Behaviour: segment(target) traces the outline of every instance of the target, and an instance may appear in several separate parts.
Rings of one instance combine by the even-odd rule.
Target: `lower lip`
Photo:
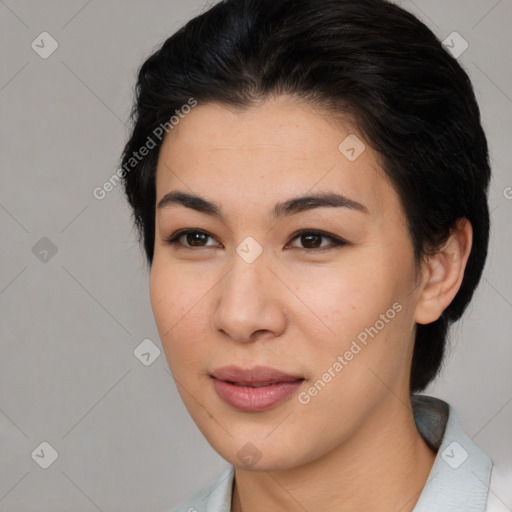
[[[281,382],[265,386],[255,388],[238,386],[231,383],[213,378],[213,383],[216,391],[220,398],[229,405],[239,410],[252,412],[263,411],[271,408],[282,402],[295,393],[302,384],[303,380],[288,382]]]

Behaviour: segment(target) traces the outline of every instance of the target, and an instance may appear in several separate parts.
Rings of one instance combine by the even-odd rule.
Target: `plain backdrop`
[[[148,273],[131,224],[130,213],[118,185],[100,201],[92,193],[116,171],[128,130],[126,124],[132,103],[136,73],[143,60],[182,24],[206,8],[201,0],[46,0],[0,0],[0,225],[1,235],[0,276],[0,512],[167,511],[218,475],[226,464],[204,440],[181,403],[164,359],[154,348],[147,367],[133,353],[144,339],[161,348],[148,300]],[[473,80],[490,146],[494,176],[489,199],[493,225],[489,257],[483,278],[470,309],[452,333],[448,357],[441,375],[426,393],[448,400],[455,408],[467,434],[512,475],[512,343],[512,273],[510,269],[512,201],[512,84],[510,23],[512,8],[511,0],[405,0],[399,4],[417,14],[443,41],[455,31],[469,44],[459,60]]]

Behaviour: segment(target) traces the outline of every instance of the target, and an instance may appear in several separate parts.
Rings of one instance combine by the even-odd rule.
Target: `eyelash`
[[[293,247],[294,248],[310,252],[321,252],[325,250],[349,245],[349,243],[342,239],[322,231],[309,229],[311,230],[303,230],[296,233],[291,237],[291,241],[303,236],[311,236],[309,235],[318,236],[330,240],[330,244],[326,246],[315,248]],[[199,233],[205,235],[214,239],[213,235],[212,235],[206,231],[199,229],[182,229],[173,234],[169,238],[164,240],[165,243],[169,245],[179,245],[186,249],[204,249],[212,246],[199,246],[195,247],[182,244],[179,239],[185,235],[196,233]]]

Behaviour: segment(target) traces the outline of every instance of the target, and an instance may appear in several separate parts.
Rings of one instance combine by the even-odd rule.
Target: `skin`
[[[243,111],[216,104],[197,105],[166,137],[159,156],[156,184],[157,203],[171,191],[182,191],[215,202],[222,210],[223,220],[176,203],[156,209],[155,250],[150,279],[151,304],[169,367],[188,412],[213,448],[236,468],[231,511],[236,512],[315,510],[349,510],[412,511],[436,458],[416,429],[410,405],[409,378],[416,323],[428,323],[437,319],[458,291],[471,246],[471,224],[460,221],[444,247],[417,266],[400,198],[379,167],[378,157],[355,127],[288,96],[279,96]],[[308,404],[301,404],[296,394],[274,408],[261,412],[241,412],[224,403],[213,389],[211,371],[230,364],[246,368],[263,364],[306,379],[297,393],[307,390],[349,349],[353,340],[397,303],[403,308]],[[297,196],[328,192],[341,194],[365,206],[367,212],[341,207],[320,207],[286,216],[277,221],[269,216],[275,204]],[[350,133],[366,143],[366,150],[354,161],[349,161],[337,148]],[[254,238],[264,251],[253,263],[247,263],[235,250],[248,235]],[[165,242],[172,234],[185,227],[209,232],[195,247],[193,237],[180,237],[182,246]],[[330,238],[296,236],[298,230],[317,229],[349,242],[344,246],[332,246]],[[249,468],[237,454],[250,441],[262,457]]]

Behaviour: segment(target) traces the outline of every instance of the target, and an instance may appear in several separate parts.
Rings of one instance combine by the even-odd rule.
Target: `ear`
[[[452,229],[449,238],[445,243],[435,254],[428,256],[422,267],[422,277],[420,287],[420,294],[415,313],[415,321],[420,324],[427,324],[436,321],[451,302],[460,288],[468,258],[471,251],[473,235],[472,225],[467,218],[460,218]]]

